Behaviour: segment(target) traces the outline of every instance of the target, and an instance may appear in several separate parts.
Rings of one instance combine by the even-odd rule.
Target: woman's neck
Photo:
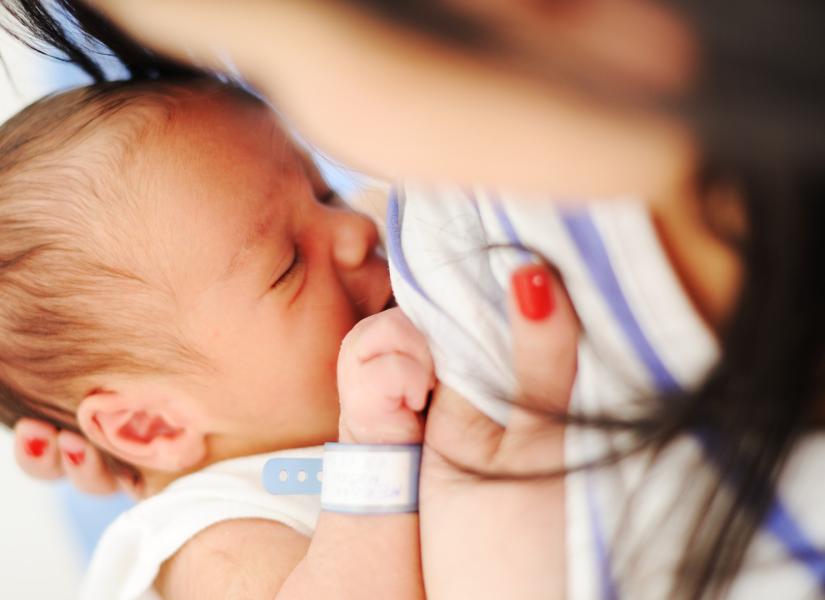
[[[666,200],[651,204],[650,209],[659,238],[673,268],[697,311],[717,335],[726,325],[734,309],[743,278],[743,262],[735,249],[712,230],[700,208],[700,202],[695,194],[681,194]]]

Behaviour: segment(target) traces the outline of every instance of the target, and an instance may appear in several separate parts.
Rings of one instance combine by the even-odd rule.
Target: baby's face
[[[179,299],[185,332],[213,368],[196,379],[191,398],[209,408],[202,427],[214,432],[213,441],[222,456],[248,454],[336,440],[338,411],[336,376],[337,354],[343,337],[360,319],[384,309],[391,296],[386,260],[376,255],[377,233],[372,221],[343,207],[325,205],[316,198],[290,145],[267,108],[228,96],[190,102],[158,133],[150,136],[148,150],[139,157],[135,173],[141,196],[148,194],[151,204],[151,247],[146,249]]]

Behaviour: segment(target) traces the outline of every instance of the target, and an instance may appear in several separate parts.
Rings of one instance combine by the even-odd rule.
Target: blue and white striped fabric
[[[391,193],[387,239],[393,285],[400,306],[428,338],[440,380],[461,393],[494,420],[506,425],[514,385],[505,302],[510,272],[531,257],[523,248],[539,252],[558,267],[586,333],[579,345],[579,367],[570,409],[588,414],[615,413],[626,415],[665,392],[696,387],[719,356],[714,337],[693,308],[671,268],[644,205],[627,198],[602,203],[555,205],[448,185],[428,186],[406,183]],[[705,452],[699,440],[686,439],[674,445],[653,466],[645,455],[606,469],[580,471],[567,477],[568,598],[572,600],[654,599],[667,597],[671,576],[700,501],[702,477],[709,477]],[[825,588],[825,503],[825,480],[817,472],[825,457],[825,435],[808,439],[793,458],[782,481],[781,493],[728,596],[736,600],[810,598]],[[565,444],[566,462],[574,467],[599,457],[623,440],[600,432],[569,428]]]

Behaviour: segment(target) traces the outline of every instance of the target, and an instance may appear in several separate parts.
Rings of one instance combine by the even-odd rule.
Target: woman
[[[706,511],[677,561],[673,596],[689,598],[718,595],[732,582],[756,531],[772,510],[773,492],[786,461],[805,433],[819,423],[821,386],[818,377],[825,333],[821,307],[825,298],[825,258],[820,241],[825,219],[820,208],[825,184],[823,7],[811,2],[752,2],[742,9],[712,2],[593,1],[554,3],[278,2],[223,3],[99,0],[93,3],[148,46],[179,60],[224,69],[228,60],[262,89],[309,139],[348,164],[377,173],[471,182],[567,197],[606,197],[630,193],[646,198],[668,257],[696,308],[720,338],[725,353],[700,388],[630,422],[603,419],[592,426],[628,428],[638,435],[639,447],[661,451],[684,433],[699,430],[712,460],[713,481],[707,485]],[[441,534],[439,545],[422,538],[429,596],[483,593],[502,596],[512,572],[526,587],[513,595],[564,593],[563,543],[546,542],[561,539],[564,490],[557,480],[459,482],[473,493],[439,513],[421,514]],[[428,442],[442,454],[476,471],[535,473],[558,470],[563,466],[559,426],[542,422],[541,449],[506,444],[518,431],[501,431],[449,391],[442,391],[430,409]],[[555,377],[541,366],[570,347],[570,334],[549,338],[558,314],[534,324],[514,314],[524,397],[538,399]],[[463,562],[448,574],[437,566],[465,548],[471,532],[477,545],[504,544],[511,563],[489,560],[482,570]],[[531,539],[513,535],[508,523],[489,524],[478,516],[501,505],[537,511]],[[122,52],[135,71],[151,72],[154,55]],[[475,424],[478,437],[455,439],[450,432]],[[805,545],[789,548],[791,554],[813,554]],[[439,466],[455,475],[449,462]]]

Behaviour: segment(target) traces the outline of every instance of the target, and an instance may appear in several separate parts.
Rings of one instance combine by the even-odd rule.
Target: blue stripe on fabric
[[[619,600],[619,595],[610,568],[609,553],[600,522],[600,517],[596,503],[596,493],[592,470],[588,468],[584,473],[587,489],[587,496],[588,510],[593,527],[594,543],[601,580],[601,600]],[[510,243],[521,248],[525,247],[508,216],[504,207],[498,198],[494,198],[492,202],[494,213]],[[526,262],[532,258],[529,252],[522,250]]]
[[[639,357],[643,362],[654,379],[656,388],[662,393],[679,389],[679,385],[659,358],[641,329],[622,291],[611,265],[608,253],[591,217],[584,211],[562,214],[562,219],[592,277],[611,309],[619,324]]]
[[[817,582],[820,590],[825,592],[825,555],[810,542],[784,506],[776,499],[764,522],[764,528],[773,534],[777,539],[781,540],[790,556],[806,566],[809,572]]]
[[[625,298],[611,265],[605,246],[590,216],[584,211],[563,215],[562,219],[590,273],[630,341],[653,377],[660,392],[676,390],[680,387],[659,358],[643,333]],[[820,590],[825,591],[825,554],[814,546],[777,497],[762,527],[782,543],[789,555],[804,565],[818,584]],[[594,520],[595,542],[602,579],[602,599],[607,600],[616,600],[618,596],[609,568],[609,558],[602,532],[599,527],[592,487],[588,485],[589,493],[588,502],[591,516]],[[522,245],[502,205],[495,205],[496,213],[503,228],[512,243]],[[713,458],[708,441],[704,436],[698,435],[709,457]]]
[[[415,279],[404,257],[401,242],[401,232],[398,199],[398,189],[397,185],[393,185],[389,194],[386,219],[387,223],[387,232],[386,241],[389,257],[398,272],[408,284],[424,298],[431,302],[429,298],[421,288]]]
[[[601,579],[601,596],[602,600],[618,600],[619,598],[614,579],[610,569],[610,562],[606,539],[604,539],[603,529],[600,524],[601,519],[596,504],[596,496],[594,476],[592,470],[588,468],[585,472],[585,476],[587,484],[587,495],[588,509],[593,526],[594,538],[594,542]]]
[[[525,247],[518,236],[513,225],[508,216],[500,200],[496,197],[492,197],[492,206],[502,228],[510,243],[517,247],[518,254],[523,263],[531,262],[532,258],[531,253],[524,249]]]
[[[468,199],[472,205],[483,228],[484,220],[475,194],[470,190],[463,190]],[[505,299],[508,292],[493,274],[491,269],[488,283],[492,284],[500,295],[500,299]],[[493,204],[496,213],[500,219],[504,219],[510,226],[510,230],[515,237],[515,231],[512,227],[506,214],[494,199]],[[491,303],[504,320],[508,320],[506,302],[501,302],[491,302]],[[519,248],[516,249],[522,262],[527,262],[530,258],[529,253],[525,258],[523,251]],[[521,246],[516,237],[509,238],[511,244]],[[493,269],[491,263],[489,268]]]
[[[672,391],[680,388],[656,354],[641,330],[622,292],[611,266],[605,246],[590,216],[584,212],[564,214],[563,220],[591,274],[626,334],[653,376],[660,391]],[[777,497],[763,526],[783,544],[790,555],[806,566],[821,590],[825,591],[825,555],[808,539]],[[713,459],[706,440],[699,436],[709,457]]]

